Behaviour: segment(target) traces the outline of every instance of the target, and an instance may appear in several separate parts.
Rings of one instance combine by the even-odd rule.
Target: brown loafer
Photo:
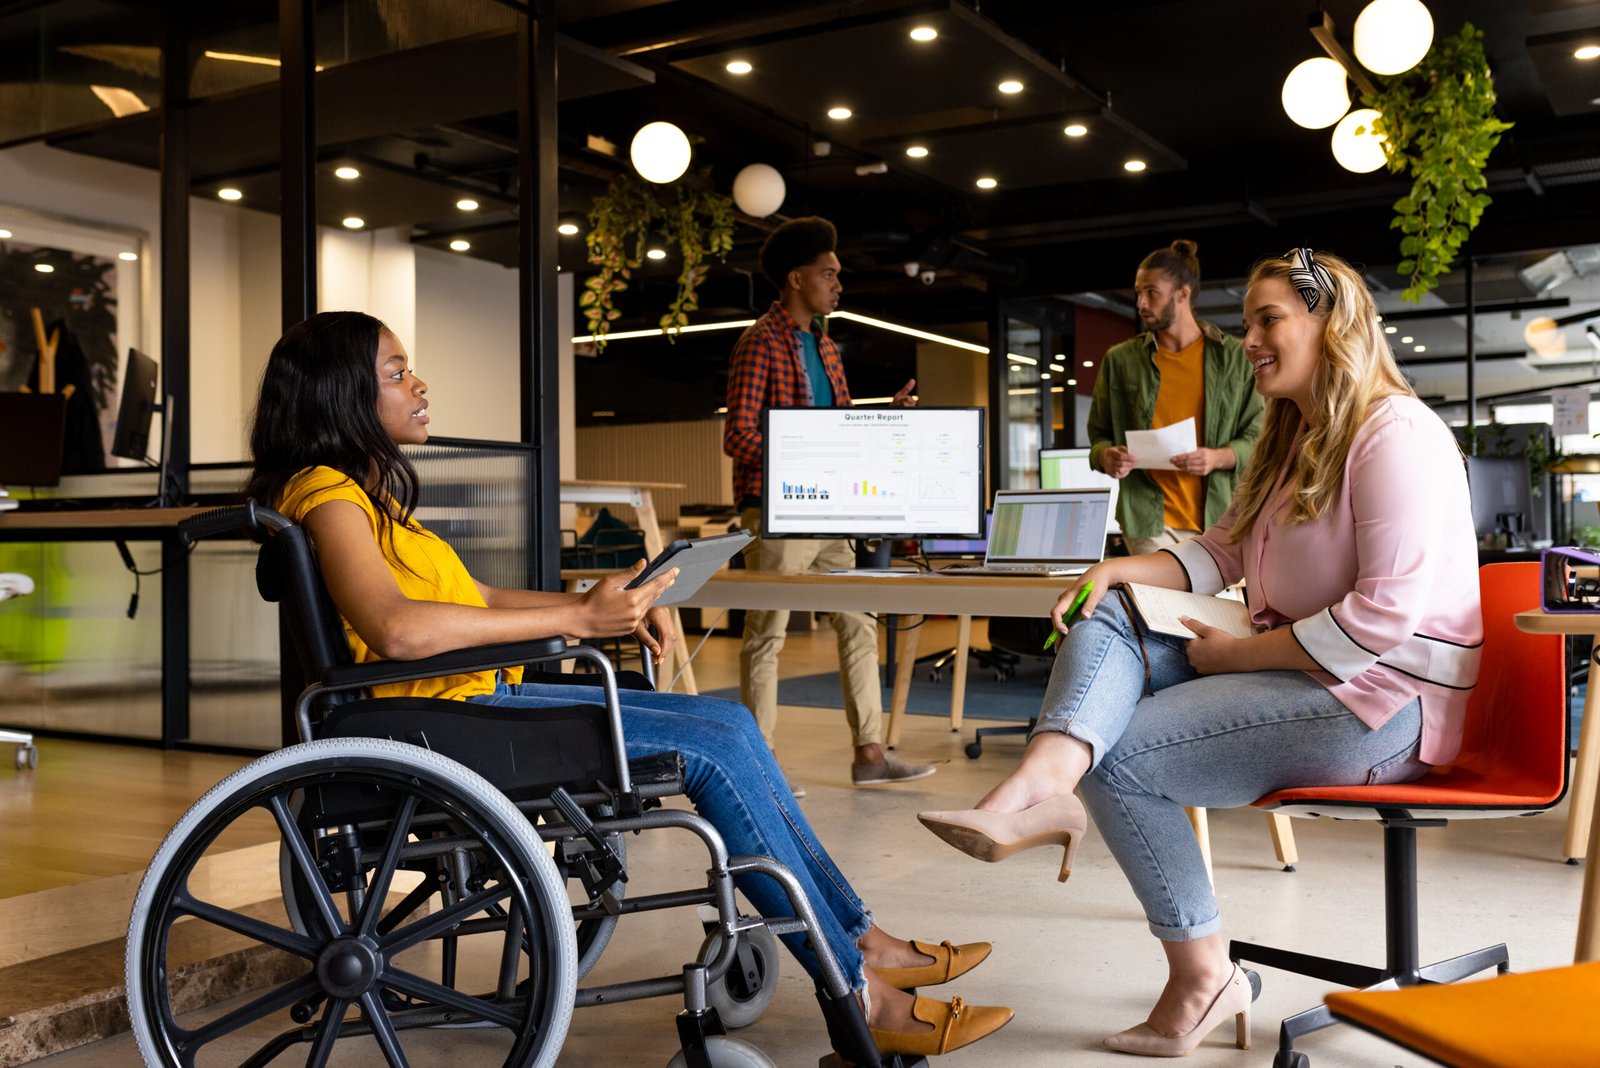
[[[969,1006],[958,995],[948,1003],[918,996],[912,1007],[913,1018],[933,1025],[932,1031],[908,1032],[869,1030],[881,1053],[926,1056],[938,1055],[969,1045],[1001,1028],[1013,1018],[1012,1009],[1004,1007]]]
[[[946,983],[970,971],[987,958],[992,950],[992,944],[983,942],[955,945],[947,940],[936,946],[914,940],[910,943],[917,952],[933,958],[930,963],[914,967],[886,968],[874,967],[873,971],[891,986],[903,990]]]

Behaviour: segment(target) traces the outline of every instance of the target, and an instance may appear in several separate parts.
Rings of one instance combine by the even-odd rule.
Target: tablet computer
[[[734,555],[744,549],[754,539],[750,532],[741,529],[728,534],[692,540],[677,539],[643,569],[625,588],[635,588],[648,582],[665,570],[676,567],[680,570],[676,580],[655,603],[664,606],[675,604],[691,596]]]

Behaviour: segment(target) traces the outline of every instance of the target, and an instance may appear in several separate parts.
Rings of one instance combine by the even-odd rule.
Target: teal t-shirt
[[[833,389],[821,357],[819,341],[814,333],[807,331],[800,331],[803,361],[809,382],[814,406],[823,407],[833,406],[835,399]]]

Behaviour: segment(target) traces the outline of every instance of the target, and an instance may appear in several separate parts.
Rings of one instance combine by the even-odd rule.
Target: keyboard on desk
[[[940,573],[949,573],[965,575],[988,575],[1018,577],[1071,577],[1081,574],[1087,570],[1087,565],[1075,566],[1021,564],[980,564],[976,565],[955,565],[939,569]]]

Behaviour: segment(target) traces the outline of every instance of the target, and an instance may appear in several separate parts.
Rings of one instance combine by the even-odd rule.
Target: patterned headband
[[[1308,248],[1296,248],[1285,254],[1285,258],[1292,260],[1298,259],[1299,266],[1290,268],[1288,278],[1306,303],[1309,312],[1315,312],[1324,294],[1328,297],[1329,303],[1333,301],[1334,283],[1331,275],[1325,267],[1315,261],[1313,251]]]

